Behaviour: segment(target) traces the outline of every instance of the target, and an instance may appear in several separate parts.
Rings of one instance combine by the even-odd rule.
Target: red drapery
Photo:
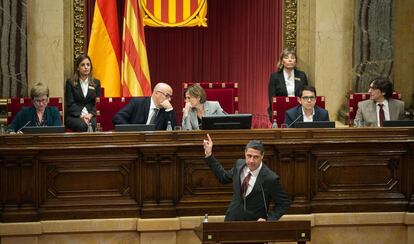
[[[239,82],[239,107],[240,113],[251,113],[255,115],[255,127],[264,127],[268,125],[267,110],[268,105],[267,90],[269,75],[275,69],[277,57],[280,51],[282,30],[281,32],[282,0],[266,0],[208,0],[208,28],[197,27],[193,28],[145,28],[149,66],[153,86],[158,82],[165,82],[171,85],[174,90],[173,104],[179,114],[183,103],[181,82],[228,81]]]

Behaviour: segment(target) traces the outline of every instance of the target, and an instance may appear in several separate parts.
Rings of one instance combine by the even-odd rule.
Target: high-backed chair
[[[272,121],[277,120],[278,126],[279,126],[284,123],[286,110],[287,110],[294,107],[299,104],[296,97],[291,96],[291,97],[278,96],[276,97],[272,97]],[[325,108],[325,96],[317,96],[316,99],[316,105],[317,105],[322,108]]]
[[[30,98],[9,98],[8,97],[6,106],[7,116],[7,124],[10,124],[15,116],[22,108],[23,107],[28,106],[26,107],[32,106],[32,102]],[[61,117],[61,121],[63,122],[62,99],[61,97],[50,97],[49,100],[48,106],[57,107]]]
[[[232,114],[238,113],[239,109],[238,98],[238,82],[199,82],[200,86],[204,88],[207,96],[207,100],[218,101],[225,112]],[[187,88],[196,83],[190,82],[184,82],[183,85],[183,92]],[[184,97],[184,93],[183,95],[182,97]]]
[[[369,99],[369,93],[352,93],[354,94],[350,94],[348,102],[348,125],[351,126],[352,126],[353,121],[355,118],[358,107],[358,103],[361,101]],[[393,92],[392,97],[392,98],[401,100],[401,94],[397,92]]]
[[[109,131],[114,129],[114,127],[112,123],[112,120],[113,116],[127,104],[128,104],[130,100],[133,97],[97,97],[96,100],[96,117],[97,127],[102,129],[102,131]]]

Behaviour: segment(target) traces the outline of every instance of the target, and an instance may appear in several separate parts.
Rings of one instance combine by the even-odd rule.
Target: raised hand
[[[208,133],[207,136],[207,141],[205,138],[203,141],[203,145],[205,153],[205,157],[208,157],[212,155],[213,142],[210,136],[209,135]]]

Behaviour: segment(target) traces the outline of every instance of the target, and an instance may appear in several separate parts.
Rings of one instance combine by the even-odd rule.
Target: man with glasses
[[[358,108],[355,120],[360,122],[367,126],[373,126],[377,127],[383,126],[383,120],[400,120],[404,119],[404,102],[396,99],[391,98],[393,91],[393,84],[389,79],[385,78],[376,78],[371,81],[368,91],[370,99],[362,101],[358,103]]]
[[[159,83],[155,85],[155,86],[151,97],[140,97],[132,98],[128,104],[125,107],[115,114],[112,121],[114,125],[119,124],[155,124],[155,130],[166,130],[169,120],[173,129],[176,124],[176,119],[175,112],[170,102],[172,97],[173,92],[172,87],[165,83]]]
[[[299,103],[300,104],[290,109],[285,112],[285,123],[289,127],[295,127],[295,122],[302,122],[325,121],[329,121],[329,115],[328,111],[316,105],[316,91],[315,87],[311,86],[303,86],[300,91],[300,97],[297,98]]]

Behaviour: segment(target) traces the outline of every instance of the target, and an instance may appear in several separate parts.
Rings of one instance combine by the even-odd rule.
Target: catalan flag
[[[144,30],[142,15],[140,4],[141,1],[133,0],[125,0],[125,4],[123,24],[122,51],[122,65],[121,72],[122,94],[124,96],[151,96],[151,86],[146,49]]]
[[[93,67],[94,76],[101,81],[101,86],[105,88],[105,96],[109,97],[120,96],[121,92],[120,72],[121,50],[119,34],[116,0],[96,0],[95,3],[94,13],[92,27],[88,50],[88,54],[91,58]]]

